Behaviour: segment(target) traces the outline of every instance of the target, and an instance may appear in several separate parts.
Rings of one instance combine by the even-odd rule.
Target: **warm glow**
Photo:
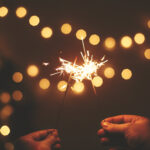
[[[0,98],[1,102],[5,104],[9,102],[10,102],[11,97],[9,93],[5,92],[3,92],[0,96]]]
[[[61,28],[61,32],[64,34],[70,34],[72,30],[72,28],[70,24],[66,23],[62,25]]]
[[[108,37],[107,39],[106,37],[104,44],[107,50],[111,51],[112,50],[115,48],[116,42],[114,38],[110,37]]]
[[[2,120],[7,119],[11,114],[12,116],[12,114],[14,111],[13,107],[10,105],[5,105],[7,106],[3,107],[0,113],[0,117]]]
[[[21,91],[17,90],[15,91],[14,91],[12,95],[13,99],[17,101],[21,101],[23,97],[23,95]]]
[[[18,72],[15,72],[12,77],[13,81],[17,83],[18,83],[22,82],[23,78],[23,77],[22,73]]]
[[[122,78],[125,80],[129,80],[132,76],[132,71],[129,69],[124,69],[121,74]]]
[[[34,15],[35,16],[31,16],[29,19],[29,24],[32,26],[37,26],[40,22],[40,21],[39,17]]]
[[[97,87],[101,87],[103,83],[103,79],[99,76],[97,76],[93,78],[92,81],[93,86]]]
[[[26,8],[22,7],[18,7],[16,10],[16,16],[19,18],[24,18],[26,16],[27,12]]]
[[[61,92],[65,92],[67,88],[67,82],[65,81],[60,81],[57,86],[58,90]]]
[[[115,74],[115,70],[111,67],[109,67],[105,69],[104,72],[105,77],[111,79],[109,78],[113,78]]]
[[[82,40],[86,38],[87,34],[85,30],[81,29],[79,29],[76,33],[76,35],[77,39]]]
[[[92,34],[89,39],[89,43],[93,45],[98,45],[100,41],[100,37],[96,34]]]
[[[41,35],[43,38],[47,38],[46,39],[51,37],[53,33],[52,29],[49,27],[44,27],[41,31]]]
[[[130,48],[131,47],[133,42],[132,41],[131,37],[127,36],[125,36],[121,38],[121,44],[123,48]]]
[[[5,17],[8,13],[8,8],[7,8],[3,6],[4,7],[0,7],[0,17]]]
[[[34,77],[38,75],[39,71],[38,67],[35,65],[30,65],[27,69],[27,73],[29,76]]]
[[[146,59],[150,59],[150,49],[146,49],[144,53],[144,55]]]
[[[147,25],[149,29],[150,27],[150,20],[148,20]]]
[[[73,86],[71,88],[74,92],[78,93],[82,93],[84,89],[84,84],[81,82],[75,82]]]
[[[134,37],[135,42],[140,45],[141,43],[142,45],[145,41],[145,37],[143,33],[137,33]]]
[[[0,129],[0,133],[4,136],[6,136],[10,134],[10,128],[6,125],[2,126]]]
[[[48,79],[44,78],[40,80],[39,85],[41,89],[45,90],[49,88],[50,86],[50,81]]]
[[[13,144],[9,142],[7,142],[6,144],[5,142],[4,148],[5,146],[5,150],[14,150],[15,149]]]

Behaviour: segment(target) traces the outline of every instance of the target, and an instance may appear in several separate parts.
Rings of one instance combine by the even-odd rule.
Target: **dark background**
[[[56,127],[56,118],[63,96],[57,89],[57,83],[64,77],[51,77],[49,76],[59,64],[58,58],[59,56],[72,61],[77,55],[80,60],[80,52],[82,48],[81,42],[75,38],[75,32],[81,28],[85,29],[89,35],[93,33],[99,34],[101,38],[101,43],[97,46],[91,46],[88,42],[88,38],[85,40],[86,48],[91,50],[94,55],[99,58],[105,55],[109,62],[116,70],[116,74],[114,78],[110,80],[104,78],[104,83],[102,87],[96,89],[98,94],[95,96],[89,81],[84,81],[86,87],[84,92],[80,95],[76,95],[69,91],[65,100],[64,110],[61,117],[59,130],[62,141],[62,146],[64,150],[93,150],[104,149],[100,144],[96,133],[100,126],[100,121],[107,117],[120,114],[135,114],[150,117],[150,112],[149,108],[150,104],[150,62],[144,59],[143,53],[146,48],[149,48],[150,36],[146,23],[150,17],[150,9],[149,1],[141,0],[85,0],[87,1],[68,0],[1,0],[0,5],[8,7],[10,13],[4,18],[0,18],[0,58],[3,64],[0,70],[0,90],[11,92],[16,89],[22,90],[24,94],[23,100],[18,103],[12,101],[11,104],[15,110],[14,114],[9,119],[8,123],[11,129],[11,133],[9,137],[1,137],[1,144],[7,141],[13,141],[17,138],[30,132],[43,129]],[[124,35],[130,35],[132,38],[136,32],[143,32],[146,37],[146,41],[143,45],[139,46],[134,43],[133,47],[127,51],[122,49],[119,44],[120,38]],[[114,52],[109,52],[104,49],[103,44],[104,39],[109,36],[114,37],[118,43]],[[31,79],[26,73],[26,67],[31,64],[35,64],[39,66],[40,70],[38,77]],[[53,29],[54,33],[53,37],[49,39],[43,39],[40,35],[40,29],[45,26],[49,26]],[[51,87],[45,92],[39,89],[38,84],[39,80],[44,77],[50,78],[51,83]],[[74,29],[68,37],[60,33],[60,26],[66,22],[70,23]],[[28,12],[27,16],[22,19],[18,19],[15,15],[15,11],[18,6],[23,6],[27,8]],[[21,71],[24,75],[24,80],[20,85],[13,83],[12,78],[12,74],[16,71]],[[34,14],[39,16],[41,20],[39,27],[31,27],[28,22],[29,17]],[[132,79],[128,81],[121,79],[121,70],[125,68],[130,68],[133,73]],[[51,66],[45,67],[41,66],[43,61],[49,61]],[[103,77],[103,69],[98,73]],[[6,122],[0,121],[0,126]],[[4,106],[1,104],[1,108]]]

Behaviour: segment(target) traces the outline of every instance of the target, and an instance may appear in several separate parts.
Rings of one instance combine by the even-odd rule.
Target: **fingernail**
[[[104,127],[108,127],[109,125],[109,123],[107,122],[103,122],[102,126]]]

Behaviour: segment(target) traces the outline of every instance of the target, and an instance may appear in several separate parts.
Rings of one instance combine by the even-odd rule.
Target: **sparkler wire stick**
[[[56,128],[59,129],[59,127],[61,119],[61,115],[63,111],[65,100],[69,89],[71,76],[73,72],[71,72],[68,78],[66,90],[64,96],[62,100],[62,102],[60,106],[60,108],[58,112],[58,114],[56,122]],[[77,59],[77,56],[74,61],[73,67],[76,63]]]

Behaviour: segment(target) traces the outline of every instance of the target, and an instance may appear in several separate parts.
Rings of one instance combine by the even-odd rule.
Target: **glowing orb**
[[[4,146],[5,148],[5,150],[14,150],[15,148],[13,144],[9,142],[6,142]]]
[[[147,25],[149,29],[150,27],[150,20],[148,20]]]
[[[49,27],[44,27],[41,31],[41,36],[46,39],[51,37],[53,34],[53,30]]]
[[[65,81],[60,81],[57,86],[58,90],[61,92],[65,92],[67,87],[67,82]]]
[[[5,104],[9,102],[11,98],[10,94],[6,92],[3,92],[0,96],[0,98],[1,102]]]
[[[48,79],[44,78],[40,80],[39,85],[41,89],[46,90],[50,87],[50,81]]]
[[[104,46],[105,46],[107,50],[111,51],[115,48],[116,42],[114,38],[110,37],[109,37],[105,39]]]
[[[31,16],[29,19],[29,24],[32,26],[37,26],[40,22],[40,21],[39,17],[34,15],[35,16]]]
[[[104,73],[105,77],[109,79],[114,77],[115,73],[115,70],[111,67],[107,67],[104,71]]]
[[[38,67],[35,65],[30,65],[27,69],[27,73],[29,76],[34,77],[38,75],[39,71]]]
[[[134,40],[138,45],[139,43],[139,45],[144,43],[145,41],[145,37],[143,33],[138,33],[134,36]]]
[[[89,39],[89,43],[92,45],[98,45],[100,42],[100,37],[96,34],[92,34]]]
[[[1,7],[0,8],[0,17],[5,17],[8,13],[8,8],[4,6],[3,6]]]
[[[121,75],[124,80],[128,80],[131,79],[132,75],[132,71],[129,69],[124,69],[121,74]]]
[[[82,40],[84,40],[86,38],[87,34],[85,30],[81,29],[79,29],[76,33],[76,35],[77,39]]]
[[[131,47],[133,42],[132,41],[131,37],[127,36],[125,36],[121,38],[121,44],[123,48],[127,48],[126,49]]]
[[[22,7],[18,7],[16,10],[16,16],[19,18],[23,18],[27,15],[27,11],[26,8],[25,8],[21,6]]]
[[[144,53],[144,55],[146,59],[150,59],[150,49],[146,49]]]
[[[99,76],[97,76],[92,79],[92,84],[96,87],[101,87],[103,83],[103,79]]]
[[[67,34],[66,35],[71,33],[72,29],[71,25],[67,23],[66,23],[62,25],[61,27],[61,31],[63,34]]]
[[[23,97],[23,95],[21,91],[17,90],[15,91],[14,91],[12,95],[13,99],[17,101],[21,101]]]
[[[15,72],[12,77],[13,81],[17,83],[18,83],[22,82],[23,78],[23,77],[22,73],[18,72]]]
[[[7,125],[3,125],[0,129],[0,133],[4,136],[6,136],[10,134],[10,129]]]
[[[71,88],[74,92],[78,93],[82,93],[84,89],[84,84],[81,82],[75,82],[73,86]]]

